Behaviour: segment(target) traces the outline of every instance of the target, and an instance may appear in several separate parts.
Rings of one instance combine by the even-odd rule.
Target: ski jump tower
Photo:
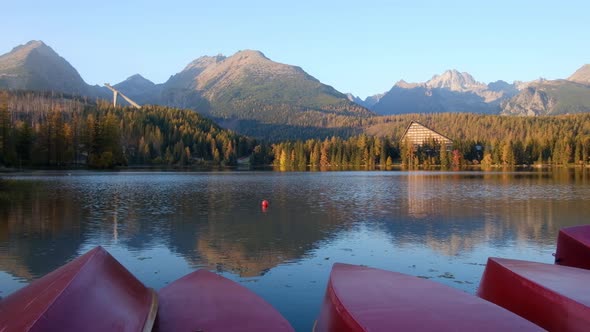
[[[116,89],[109,84],[107,83],[104,84],[104,85],[113,92],[113,106],[117,107],[116,106],[117,102],[117,96],[119,95],[130,104],[134,107],[138,109],[139,109],[142,107],[136,103],[132,100]]]

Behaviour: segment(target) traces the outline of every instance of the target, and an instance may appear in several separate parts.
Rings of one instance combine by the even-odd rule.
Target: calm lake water
[[[310,331],[321,304],[331,266],[335,262],[361,264],[427,278],[473,294],[477,287],[488,255],[552,263],[557,233],[561,227],[590,223],[590,172],[580,170],[535,171],[529,172],[272,172],[37,172],[3,176],[0,186],[0,296],[4,297],[96,246],[102,245],[146,285],[157,289],[198,268],[206,268],[238,282],[267,300],[285,316],[298,331]],[[264,212],[259,203],[264,199],[270,200],[270,207]]]

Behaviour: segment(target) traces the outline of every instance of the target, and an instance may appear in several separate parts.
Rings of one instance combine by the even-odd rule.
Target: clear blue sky
[[[42,40],[70,62],[89,84],[116,83],[137,72],[157,83],[162,83],[198,56],[221,54],[230,55],[241,49],[257,49],[274,61],[300,66],[311,75],[343,92],[350,92],[363,97],[388,90],[400,78],[410,82],[426,81],[433,75],[451,68],[469,72],[478,80],[486,83],[497,80],[532,80],[542,76],[551,79],[567,77],[585,63],[590,63],[590,1],[369,1],[279,1],[107,1],[51,1],[9,0],[2,4],[0,54],[33,39]]]

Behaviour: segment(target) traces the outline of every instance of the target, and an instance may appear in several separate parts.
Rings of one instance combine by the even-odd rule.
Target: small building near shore
[[[453,146],[453,141],[449,138],[415,121],[412,121],[407,128],[401,140],[403,143],[407,140],[411,143],[416,146],[421,146],[429,141],[433,140],[442,146],[445,146],[448,151]]]

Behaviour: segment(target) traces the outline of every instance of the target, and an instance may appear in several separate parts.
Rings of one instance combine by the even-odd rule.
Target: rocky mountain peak
[[[230,85],[234,83],[238,83],[249,82],[249,84],[267,84],[274,80],[289,80],[301,78],[317,81],[316,79],[306,74],[301,68],[272,61],[265,56],[262,52],[253,50],[242,50],[226,58],[222,61],[206,68],[196,76],[195,81],[197,90],[208,90],[205,96],[209,98],[213,98],[224,90]]]
[[[245,67],[243,66],[262,68],[266,69],[279,67],[284,65],[273,61],[266,57],[262,52],[254,50],[242,50],[228,57],[223,61],[222,65],[232,67]]]
[[[80,76],[76,69],[50,47],[41,41],[34,40],[22,45],[17,46],[10,52],[0,56],[0,88],[19,89],[24,89],[40,91],[59,91],[74,94],[95,96],[101,92],[92,87],[88,86]]]
[[[583,84],[590,85],[590,64],[585,64],[567,79],[567,80]]]
[[[252,50],[246,49],[248,50],[241,50],[235,53],[234,56],[242,57],[255,58],[269,60],[261,51],[256,50]]]
[[[419,86],[421,84],[413,83],[409,83],[402,79],[402,80],[399,81],[395,83],[394,87],[398,87],[400,88],[409,89],[414,88]]]
[[[141,74],[136,74],[129,77],[125,80],[119,83],[114,85],[114,87],[135,101],[141,104],[148,103],[152,103],[152,102],[157,94],[158,86],[151,81],[145,78]]]
[[[145,89],[154,87],[155,85],[153,82],[145,78],[141,75],[140,74],[136,74],[129,77],[125,80],[115,85],[116,88],[128,90]]]
[[[202,56],[196,59],[191,62],[185,67],[183,71],[196,70],[194,69],[202,70],[209,66],[214,65],[221,62],[226,59],[226,57],[220,54],[219,54],[215,56]]]
[[[31,51],[32,50],[39,48],[46,48],[51,49],[50,47],[46,45],[43,41],[39,40],[32,40],[24,44],[14,47],[12,51],[9,53],[18,52],[23,52],[27,53]]]
[[[147,82],[152,83],[152,82],[141,75],[139,74],[135,74],[127,78],[124,82]]]
[[[354,95],[351,93],[346,93],[346,98],[350,101],[362,106],[364,106],[364,101],[360,98],[359,97]]]
[[[433,88],[443,88],[448,89],[452,91],[463,91],[477,89],[479,88],[484,89],[486,88],[485,84],[478,82],[468,73],[464,72],[462,73],[454,69],[446,71],[440,75],[434,75],[432,79],[426,82],[426,86]]]
[[[0,56],[0,70],[5,69],[13,68],[21,65],[34,53],[47,57],[60,58],[58,54],[52,49],[41,41],[33,40],[25,44],[14,47],[10,52]]]

